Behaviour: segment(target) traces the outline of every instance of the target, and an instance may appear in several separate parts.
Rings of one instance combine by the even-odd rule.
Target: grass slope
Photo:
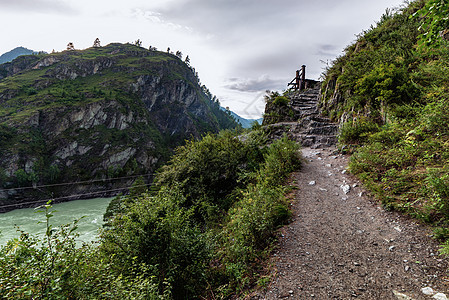
[[[447,114],[449,107],[449,43],[441,36],[449,26],[445,17],[449,3],[431,0],[429,1],[415,1],[395,12],[387,11],[376,25],[359,35],[356,42],[346,48],[345,54],[340,57],[326,70],[322,93],[322,107],[331,118],[342,123],[339,139],[340,146],[343,150],[353,153],[350,165],[351,171],[364,181],[374,194],[389,208],[400,210],[440,227],[437,231],[437,236],[444,239],[448,238],[449,214],[449,118]]]

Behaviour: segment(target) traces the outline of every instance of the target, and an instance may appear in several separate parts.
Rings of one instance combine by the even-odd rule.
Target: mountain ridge
[[[222,129],[238,126],[232,118],[220,110],[218,102],[209,98],[199,84],[199,80],[192,68],[175,55],[157,51],[152,51],[130,44],[110,44],[105,47],[48,54],[21,56],[11,62],[0,65],[0,154],[4,158],[0,163],[0,184],[9,190],[0,190],[0,204],[22,203],[26,198],[46,198],[37,190],[17,190],[12,188],[97,179],[106,180],[104,184],[90,184],[47,189],[44,194],[57,198],[74,194],[85,194],[119,189],[131,185],[131,180],[119,181],[113,179],[139,174],[153,173],[163,161],[167,160],[174,148],[190,138],[198,138],[206,132],[217,132]]]
[[[13,49],[0,55],[0,64],[10,62],[16,58],[20,56],[25,55],[37,54],[38,52],[20,46]]]

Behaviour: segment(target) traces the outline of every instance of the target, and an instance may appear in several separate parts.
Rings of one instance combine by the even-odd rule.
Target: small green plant
[[[449,26],[449,22],[447,16],[449,13],[449,5],[446,1],[436,0],[432,0],[426,2],[425,6],[413,15],[417,20],[421,19],[421,23],[420,27],[421,29],[421,33],[419,37],[419,41],[418,46],[423,50],[429,47],[436,47],[440,46],[443,42],[441,35],[441,30],[447,30]]]
[[[359,144],[367,140],[371,134],[378,132],[380,130],[379,125],[375,123],[369,119],[365,117],[360,117],[358,118],[344,123],[340,130],[339,137],[339,143],[344,144]]]
[[[449,220],[449,174],[442,174],[444,175],[439,174],[438,170],[434,169],[429,171],[426,181],[431,188],[432,196],[434,203],[435,208],[440,212]]]
[[[435,238],[442,241],[446,241],[449,240],[449,228],[447,227],[437,227],[433,229],[434,237]]]
[[[67,291],[67,279],[71,277],[72,272],[76,272],[76,265],[83,255],[82,251],[76,251],[76,246],[74,231],[76,230],[79,220],[74,221],[73,225],[65,225],[56,230],[50,222],[54,212],[51,208],[50,201],[37,212],[45,214],[45,221],[46,229],[44,238],[32,236],[22,231],[20,238],[10,241],[0,250],[1,264],[0,286],[6,287],[0,290],[0,295],[9,299],[28,298],[51,298],[58,299],[64,295]]]
[[[277,106],[287,106],[289,103],[289,99],[287,97],[283,96],[278,96],[273,100],[273,104]]]

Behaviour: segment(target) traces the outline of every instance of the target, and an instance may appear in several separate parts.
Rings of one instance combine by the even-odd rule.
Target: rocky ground
[[[359,182],[346,171],[348,157],[336,153],[334,147],[322,149],[304,148],[302,151],[306,161],[301,171],[293,175],[293,184],[297,187],[295,199],[292,204],[293,216],[292,222],[281,230],[278,248],[271,258],[272,272],[272,280],[267,289],[253,294],[250,299],[354,299],[446,299],[444,294],[449,290],[448,263],[438,253],[438,242],[432,239],[430,229],[417,221],[383,209],[365,191]]]

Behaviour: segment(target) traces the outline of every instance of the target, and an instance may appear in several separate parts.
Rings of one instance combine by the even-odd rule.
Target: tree
[[[178,50],[175,55],[181,59],[182,59],[183,54],[182,53],[182,52]]]
[[[75,50],[74,44],[71,42],[70,41],[67,45],[67,50],[71,51]]]
[[[142,41],[139,39],[135,41],[135,45],[139,47],[143,46],[142,45]]]
[[[190,64],[190,59],[188,54],[185,59],[185,63],[188,64]]]
[[[95,48],[100,47],[101,47],[99,38],[96,38],[94,42],[93,47],[97,47]]]
[[[150,44],[149,49],[151,51],[157,51],[157,48],[156,47],[152,47]]]
[[[170,53],[170,47],[167,48],[167,53]]]
[[[16,171],[14,175],[15,175],[18,188],[19,187],[23,187],[29,185],[29,180],[30,182],[28,175],[23,169],[20,169]]]

